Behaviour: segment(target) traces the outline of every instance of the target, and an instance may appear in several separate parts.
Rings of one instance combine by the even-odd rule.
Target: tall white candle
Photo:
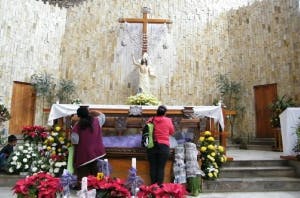
[[[132,158],[132,168],[136,169],[136,158]]]

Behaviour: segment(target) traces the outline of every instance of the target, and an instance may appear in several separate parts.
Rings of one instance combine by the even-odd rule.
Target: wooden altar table
[[[106,118],[105,124],[103,126],[103,134],[104,138],[112,134],[118,136],[125,136],[130,135],[133,133],[140,133],[143,126],[148,118],[156,114],[157,106],[141,106],[142,110],[142,114],[140,116],[134,117],[129,116],[130,105],[105,105],[83,104],[78,105],[68,104],[53,104],[49,113],[48,125],[53,125],[54,121],[60,119],[65,119],[62,123],[66,125],[67,121],[72,114],[76,114],[77,109],[81,106],[89,106],[90,109],[94,110],[98,110],[105,114]],[[219,131],[219,126],[224,130],[224,121],[222,108],[218,106],[196,106],[192,107],[174,106],[167,106],[167,116],[172,118],[175,128],[175,135],[177,134],[181,135],[182,131],[189,132],[194,135],[193,136],[192,142],[197,143],[201,131],[210,130],[213,125],[218,125],[212,128]],[[112,166],[112,176],[119,177],[119,178],[126,179],[128,175],[128,171],[131,165],[131,160],[133,157],[137,159],[136,164],[138,173],[144,180],[146,184],[150,183],[148,162],[146,158],[146,152],[145,148],[139,146],[131,148],[117,147],[106,147],[107,156],[106,157]],[[167,163],[165,171],[165,182],[172,182],[172,169],[174,150],[171,148],[170,159]],[[201,122],[207,119],[205,128],[201,128]],[[70,127],[68,126],[64,126],[66,130]]]

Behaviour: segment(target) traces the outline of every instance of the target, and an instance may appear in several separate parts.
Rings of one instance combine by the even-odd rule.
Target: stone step
[[[225,167],[258,167],[265,166],[263,167],[274,166],[288,166],[288,160],[282,160],[278,159],[280,160],[237,160],[229,161],[222,166]]]
[[[13,187],[18,180],[25,178],[25,176],[16,175],[0,174],[0,187]]]
[[[297,174],[296,173],[295,169],[293,167],[285,166],[270,166],[266,167],[264,166],[258,167],[260,166],[257,166],[253,167],[223,167],[221,171],[220,177],[223,178],[241,178],[260,177],[275,177],[273,176],[282,177],[293,177]]]
[[[203,181],[202,189],[204,193],[213,192],[258,192],[281,191],[299,191],[300,187],[300,178],[288,177],[254,177],[250,178],[246,177],[247,178],[220,178],[216,180],[212,181],[206,180]]]

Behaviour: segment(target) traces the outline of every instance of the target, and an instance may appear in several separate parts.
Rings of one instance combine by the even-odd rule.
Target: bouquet
[[[57,176],[61,175],[64,169],[66,169],[67,165],[68,152],[68,148],[70,145],[69,141],[67,140],[65,132],[61,130],[61,127],[57,126],[55,126],[46,139],[43,144],[43,149],[40,153],[49,160],[49,172],[54,174]]]
[[[57,193],[63,192],[62,191],[62,187],[60,183],[60,179],[58,178],[53,177],[51,174],[43,172],[39,172],[34,174],[33,175],[17,181],[13,189],[14,194],[16,194],[18,198],[34,198],[39,197],[56,198]]]
[[[23,144],[25,145],[19,145],[16,150],[12,153],[13,154],[9,157],[7,165],[8,171],[10,173],[12,173],[29,172],[32,162],[38,160],[39,153],[38,153],[36,145],[28,143]]]
[[[202,162],[201,170],[205,173],[205,178],[208,179],[215,179],[219,177],[220,169],[221,165],[226,162],[227,158],[224,154],[224,147],[216,145],[214,137],[212,137],[211,132],[207,131],[205,131],[203,135],[199,137],[199,144]]]
[[[128,97],[127,102],[128,104],[133,105],[157,105],[159,104],[159,100],[154,96],[150,94],[140,93],[137,94],[133,96]]]

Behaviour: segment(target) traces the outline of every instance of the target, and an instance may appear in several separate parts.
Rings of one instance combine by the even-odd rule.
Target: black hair
[[[80,106],[77,110],[77,114],[79,118],[80,118],[78,123],[79,129],[83,130],[87,128],[92,128],[92,118],[89,114],[89,111],[87,106]]]
[[[148,63],[147,59],[142,58],[141,60],[141,64],[144,65],[144,63],[147,67]]]
[[[11,143],[17,141],[17,139],[15,135],[11,135],[9,136],[8,137],[8,143]]]
[[[157,110],[157,116],[161,116],[165,115],[165,114],[167,111],[167,109],[165,105],[160,105]]]

